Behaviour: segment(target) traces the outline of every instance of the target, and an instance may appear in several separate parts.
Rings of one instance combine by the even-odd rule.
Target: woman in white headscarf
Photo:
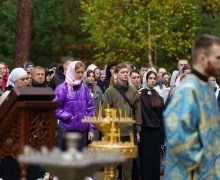
[[[140,158],[140,162],[141,180],[160,180],[160,146],[164,144],[164,140],[163,121],[162,116],[164,105],[162,97],[158,93],[154,88],[155,84],[156,86],[157,74],[153,71],[149,71],[144,74],[143,79],[143,88],[139,90],[140,94],[141,110],[142,120],[142,124],[140,136],[139,152]]]
[[[87,78],[86,78],[88,70],[89,71],[93,71],[94,73],[94,70],[98,67],[96,65],[92,64],[90,64],[87,68],[87,69],[84,73],[83,78],[83,82],[86,83]]]
[[[28,75],[26,71],[22,68],[17,68],[13,69],[8,78],[7,84],[5,90],[5,91],[2,95],[0,101],[0,106],[2,103],[6,98],[10,92],[13,88],[22,87],[26,87],[27,85],[28,79]]]

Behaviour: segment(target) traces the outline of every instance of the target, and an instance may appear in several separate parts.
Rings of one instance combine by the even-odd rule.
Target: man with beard
[[[218,105],[215,96],[212,84],[208,79],[211,74],[218,76],[220,69],[220,38],[211,35],[203,34],[198,37],[194,42],[192,48],[193,69],[191,75],[189,75],[184,79],[164,113],[166,138],[167,142],[166,167],[165,172],[165,179],[210,179],[208,180],[220,179],[220,130],[220,117]]]

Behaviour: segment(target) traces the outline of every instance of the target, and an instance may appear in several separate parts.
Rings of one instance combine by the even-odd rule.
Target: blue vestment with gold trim
[[[174,95],[170,103],[164,113],[165,128],[167,144],[166,161],[165,176],[165,180],[178,180],[193,179],[216,180],[220,179],[220,114],[217,102],[215,98],[213,87],[211,83],[202,81],[196,76],[192,74],[187,76],[181,83],[179,88]]]

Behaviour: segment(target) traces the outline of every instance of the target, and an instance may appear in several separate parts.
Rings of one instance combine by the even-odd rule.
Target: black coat
[[[49,88],[50,86],[54,91],[56,88],[56,87],[65,81],[65,78],[63,66],[58,66],[57,71],[56,69],[56,74],[54,76],[51,80],[49,84]]]

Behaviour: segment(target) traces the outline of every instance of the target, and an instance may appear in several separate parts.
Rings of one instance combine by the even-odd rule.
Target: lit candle
[[[100,118],[101,112],[101,101],[100,101],[98,114],[98,118]]]
[[[101,101],[100,102],[100,119],[102,117],[102,113],[103,107]]]
[[[114,117],[116,121],[116,109],[114,109]]]
[[[134,143],[134,134],[132,133],[130,133],[130,141],[133,145]]]
[[[125,120],[127,119],[126,115],[127,117],[126,113],[126,109],[125,112]]]
[[[120,135],[120,128],[118,128],[118,142],[121,142]]]
[[[120,118],[118,119],[122,120],[122,112],[120,108],[119,109],[119,114]]]
[[[109,109],[109,104],[107,104],[107,109]]]

